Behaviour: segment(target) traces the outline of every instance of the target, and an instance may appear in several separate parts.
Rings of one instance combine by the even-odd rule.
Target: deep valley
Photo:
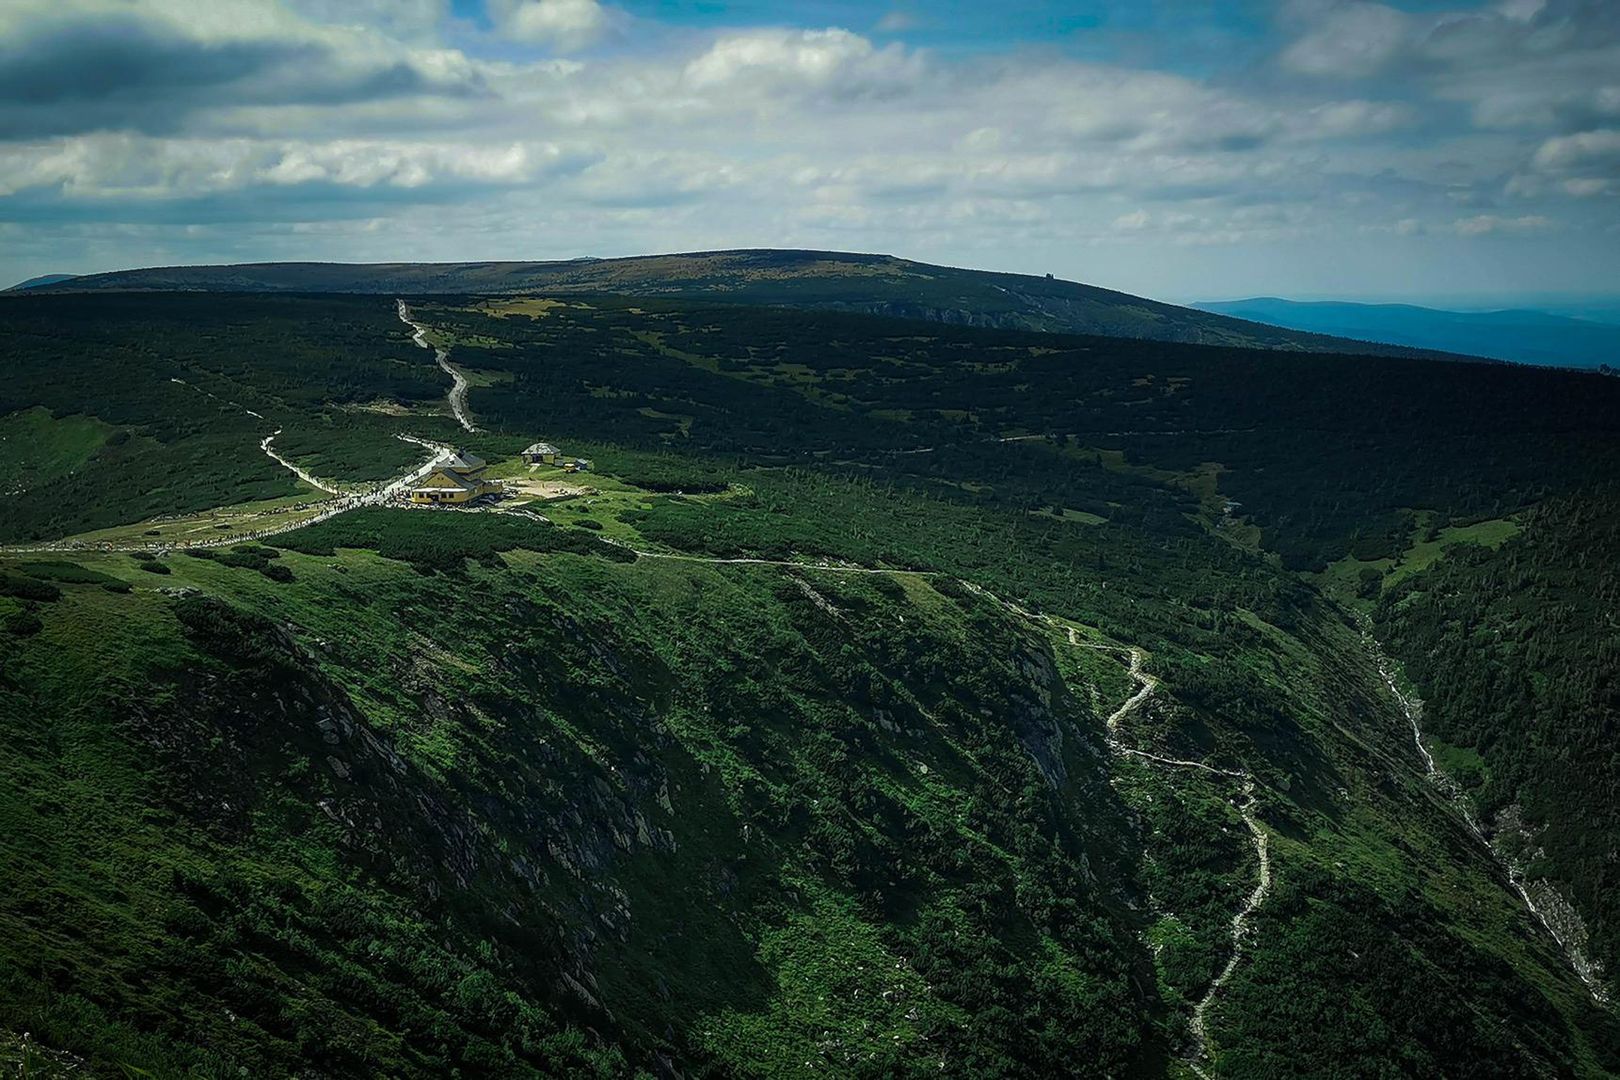
[[[1620,956],[1615,884],[1617,655],[1613,627],[1620,381],[1581,373],[1393,357],[1240,348],[570,289],[436,296],[36,291],[0,299],[10,376],[0,390],[0,455],[8,480],[0,549],[0,842],[8,881],[0,905],[0,1059],[99,1075],[1280,1076],[1600,1077],[1620,1073],[1620,1027],[1609,1001]],[[409,503],[453,446],[489,491],[453,509]]]

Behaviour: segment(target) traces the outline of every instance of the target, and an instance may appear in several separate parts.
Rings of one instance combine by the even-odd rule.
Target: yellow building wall
[[[471,489],[466,489],[459,486],[446,483],[441,473],[436,473],[426,479],[410,493],[410,499],[413,503],[434,505],[443,504],[462,504],[488,493],[500,490],[499,483],[488,481],[480,481]],[[436,478],[440,483],[433,483]]]
[[[484,492],[480,491],[470,491],[457,488],[427,491],[413,490],[409,498],[412,502],[420,504],[458,504],[466,502]]]
[[[459,486],[458,481],[452,477],[444,470],[436,470],[421,481],[417,486],[425,488],[454,488]]]

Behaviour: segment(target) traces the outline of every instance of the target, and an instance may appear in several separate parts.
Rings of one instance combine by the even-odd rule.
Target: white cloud
[[[1585,198],[1620,191],[1620,183],[1612,179],[1596,177],[1571,178],[1561,182],[1560,187],[1567,194],[1576,198]]]
[[[491,6],[491,13],[503,33],[514,40],[546,47],[556,52],[569,53],[580,51],[598,43],[610,34],[616,24],[616,14],[595,0],[496,0]]]
[[[1294,0],[1285,6],[1285,23],[1296,35],[1279,56],[1279,67],[1294,74],[1366,82],[1383,92],[1459,103],[1469,108],[1474,125],[1488,129],[1585,128],[1604,118],[1620,117],[1620,5],[1576,0],[1508,0],[1483,7],[1456,0],[1456,9],[1409,13],[1369,0]]]
[[[860,96],[874,92],[902,90],[914,84],[924,73],[923,59],[897,43],[879,48],[868,39],[844,29],[830,28],[821,30],[754,30],[726,35],[685,66],[684,81],[689,87],[706,91],[735,88],[765,93],[774,91],[831,90],[842,96]]]
[[[134,130],[156,133],[184,130],[196,115],[239,106],[339,106],[384,100],[483,96],[486,91],[480,66],[454,50],[408,46],[374,28],[315,23],[277,0],[211,0],[204,4],[165,0],[12,0],[0,9],[0,138],[22,138],[105,130]]]
[[[125,134],[108,134],[13,146],[0,156],[0,197],[42,187],[81,200],[183,200],[262,189],[288,189],[302,185],[326,185],[346,189],[411,191],[423,194],[444,187],[510,186],[533,181],[583,162],[550,143],[464,144],[371,139],[357,140],[155,139]]]
[[[1282,52],[1281,61],[1286,68],[1299,73],[1316,76],[1358,78],[1374,75],[1394,61],[1408,45],[1414,21],[1402,12],[1382,4],[1356,1],[1327,6],[1310,30],[1298,38]]]
[[[91,220],[108,230],[174,228],[232,221],[285,255],[352,257],[344,236],[377,255],[406,230],[441,257],[604,253],[749,244],[856,247],[1080,273],[1068,252],[1101,245],[1120,255],[1167,274],[1205,248],[1244,244],[1243,259],[1308,242],[1308,256],[1374,237],[1410,236],[1412,249],[1488,235],[1568,238],[1602,236],[1616,173],[1611,144],[1620,118],[1620,79],[1599,69],[1614,36],[1561,0],[1406,16],[1380,4],[1298,0],[1289,7],[1286,60],[1209,77],[1034,51],[930,52],[844,28],[760,27],[709,32],[637,21],[632,49],[556,55],[627,38],[628,15],[590,0],[504,0],[490,9],[495,33],[454,18],[440,0],[0,0],[0,213],[44,231]],[[126,32],[105,64],[85,51],[110,19]]]
[[[1555,137],[1544,142],[1533,157],[1535,166],[1544,171],[1559,173],[1594,170],[1620,174],[1620,130],[1594,130],[1571,135]]]
[[[1516,217],[1504,217],[1492,214],[1483,214],[1454,221],[1451,227],[1458,236],[1473,237],[1497,234],[1521,235],[1545,232],[1553,229],[1554,223],[1542,215],[1527,215]]]
[[[1620,191],[1620,129],[1599,129],[1567,135],[1555,136],[1543,142],[1532,157],[1527,171],[1514,177],[1508,185],[1509,193],[1535,199],[1553,189],[1578,200]]]
[[[361,28],[374,28],[405,40],[419,40],[429,38],[450,16],[450,0],[286,0],[290,8],[314,22]]]
[[[1414,120],[1414,110],[1405,104],[1359,100],[1349,100],[1326,103],[1307,110],[1303,124],[1311,135],[1322,138],[1355,137],[1388,133],[1411,125]]]

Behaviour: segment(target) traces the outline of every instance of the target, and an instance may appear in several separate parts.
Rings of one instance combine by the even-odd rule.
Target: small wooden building
[[[521,453],[522,459],[527,463],[532,465],[539,464],[555,465],[560,459],[560,450],[555,446],[546,442],[536,442]]]

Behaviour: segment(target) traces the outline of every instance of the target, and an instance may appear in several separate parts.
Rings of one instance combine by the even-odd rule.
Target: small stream
[[[1426,777],[1446,796],[1469,830],[1502,869],[1528,911],[1560,947],[1598,1005],[1608,1006],[1610,998],[1602,980],[1602,967],[1585,955],[1579,940],[1585,937],[1584,922],[1551,882],[1529,879],[1522,864],[1494,845],[1478,821],[1471,799],[1449,775],[1439,768],[1427,746],[1421,724],[1423,703],[1400,687],[1394,663],[1371,633],[1370,621],[1362,617],[1363,638],[1380,675],[1410,725],[1415,747],[1423,764]]]

